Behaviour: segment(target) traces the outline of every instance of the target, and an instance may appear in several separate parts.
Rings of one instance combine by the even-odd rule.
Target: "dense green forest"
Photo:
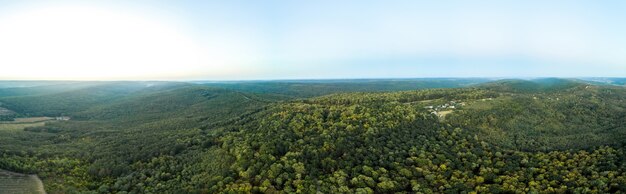
[[[35,173],[42,178],[48,193],[379,193],[603,193],[626,192],[625,139],[626,129],[626,88],[577,80],[555,79],[486,81],[480,80],[435,80],[369,81],[285,82],[216,83],[129,82],[69,83],[68,88],[55,85],[20,88],[7,88],[0,90],[0,106],[12,112],[5,117],[66,116],[71,120],[51,120],[41,124],[22,124],[17,127],[1,127],[12,123],[0,123],[0,168],[23,173]]]

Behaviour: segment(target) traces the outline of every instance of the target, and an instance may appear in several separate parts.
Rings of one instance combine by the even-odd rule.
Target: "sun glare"
[[[207,63],[202,57],[202,48],[195,44],[193,39],[189,37],[181,30],[159,20],[121,12],[90,7],[72,6],[44,8],[19,12],[0,18],[0,64],[4,70],[0,72],[0,78],[5,79],[73,79],[84,80],[107,79],[138,79],[165,78],[176,79],[178,75],[189,75],[201,68]],[[11,72],[5,75],[1,72]],[[211,59],[218,62],[220,59]]]

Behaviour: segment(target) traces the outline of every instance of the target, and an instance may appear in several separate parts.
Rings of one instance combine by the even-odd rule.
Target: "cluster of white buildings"
[[[55,120],[62,121],[66,121],[70,120],[70,117],[66,116],[58,116],[60,117],[56,117]]]
[[[438,105],[431,105],[423,107],[426,109],[429,109],[430,113],[433,114],[438,115],[438,111],[454,109],[465,105],[465,103],[463,102],[449,101],[449,102],[444,104]]]

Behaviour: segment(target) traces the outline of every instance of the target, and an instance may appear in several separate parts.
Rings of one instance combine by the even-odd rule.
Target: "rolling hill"
[[[246,83],[223,86],[218,84],[161,83],[149,86],[139,82],[114,82],[55,93],[0,98],[2,104],[21,115],[70,115],[70,121],[47,121],[41,126],[27,126],[22,129],[0,130],[0,168],[25,173],[38,173],[50,193],[94,192],[99,193],[291,193],[295,192],[350,193],[511,193],[626,192],[625,142],[626,88],[591,84],[577,80],[552,78],[535,80],[503,80],[478,84],[469,81],[464,87],[397,91],[405,87],[423,87],[414,80],[382,90],[390,81],[303,83]]]

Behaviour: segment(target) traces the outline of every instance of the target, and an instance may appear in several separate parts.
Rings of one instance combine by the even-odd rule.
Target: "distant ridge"
[[[480,88],[503,92],[551,92],[560,91],[573,88],[579,86],[588,84],[581,80],[574,79],[552,78],[541,78],[537,79],[528,80],[516,79],[507,79],[481,84],[476,87]]]
[[[590,78],[580,78],[578,79],[583,80],[591,83],[598,84],[612,85],[621,86],[626,86],[626,78],[613,78],[597,77],[594,77]]]

